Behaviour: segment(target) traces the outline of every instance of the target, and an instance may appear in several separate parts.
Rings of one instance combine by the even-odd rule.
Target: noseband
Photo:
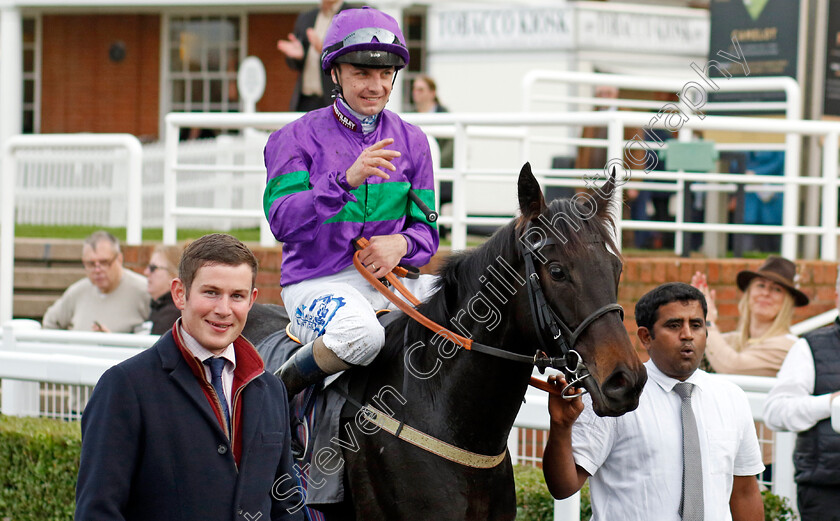
[[[565,374],[568,382],[561,392],[564,399],[573,399],[581,394],[568,395],[567,391],[591,376],[580,354],[574,348],[579,337],[588,326],[607,313],[617,311],[623,321],[624,315],[623,307],[616,303],[607,304],[590,314],[572,331],[547,303],[534,262],[535,253],[546,246],[559,244],[554,238],[547,237],[535,244],[527,245],[520,240],[520,250],[524,258],[530,310],[541,349],[534,354],[533,363],[542,374],[546,367],[562,370]],[[545,351],[550,351],[550,347],[556,346],[562,356],[556,357],[548,357]],[[587,392],[584,388],[583,393]]]

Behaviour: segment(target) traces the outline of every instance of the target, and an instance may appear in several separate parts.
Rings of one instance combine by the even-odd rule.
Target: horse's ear
[[[602,218],[606,218],[609,217],[609,213],[610,205],[616,186],[615,180],[616,174],[615,166],[613,166],[610,175],[604,184],[599,188],[595,190],[594,198],[596,202],[596,210],[595,214]]]
[[[531,221],[535,219],[546,210],[546,204],[539,184],[532,173],[530,163],[526,162],[521,169],[518,181],[518,195],[520,211],[522,215],[523,219]]]

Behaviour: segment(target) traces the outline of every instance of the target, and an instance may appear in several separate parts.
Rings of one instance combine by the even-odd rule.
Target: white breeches
[[[342,360],[353,365],[367,365],[374,359],[384,345],[385,337],[384,329],[377,320],[375,312],[381,309],[397,309],[394,305],[383,296],[358,273],[353,265],[336,274],[303,281],[283,288],[282,297],[291,322],[291,332],[304,344],[322,336],[325,345]],[[421,301],[433,294],[436,275],[422,275],[417,279],[401,279],[402,283]],[[400,294],[391,288],[396,295]]]

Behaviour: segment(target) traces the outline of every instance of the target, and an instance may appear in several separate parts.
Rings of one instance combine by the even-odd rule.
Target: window
[[[240,110],[239,101],[236,89],[236,78],[239,65],[244,56],[244,16],[234,15],[173,16],[169,18],[166,39],[165,58],[167,62],[166,79],[169,98],[163,105],[168,106],[168,111],[187,112],[235,112]]]
[[[40,86],[41,76],[40,72],[41,62],[41,41],[40,34],[41,28],[40,17],[36,18],[25,17],[22,21],[23,50],[23,99],[22,130],[24,134],[40,133]]]
[[[403,104],[404,110],[414,110],[411,97],[411,88],[413,80],[417,75],[427,72],[426,53],[426,22],[427,16],[425,8],[411,8],[404,11],[403,24],[404,34],[410,55],[409,66],[401,72],[403,84]]]

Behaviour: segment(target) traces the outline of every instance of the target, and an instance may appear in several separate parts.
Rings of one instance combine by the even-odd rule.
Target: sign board
[[[455,4],[435,5],[430,7],[428,16],[429,26],[427,49],[433,52],[479,51],[546,50],[554,51],[571,48],[574,43],[572,29],[573,18],[571,9],[563,2],[556,6],[523,6],[499,7],[479,5],[459,5]]]
[[[828,6],[827,45],[825,63],[825,76],[823,110],[823,115],[840,116],[840,0],[829,0]]]
[[[654,15],[646,13],[587,8],[578,3],[577,22],[577,45],[579,49],[614,50],[629,52],[638,52],[661,53],[666,50],[671,54],[683,54],[695,56],[703,56],[707,54],[709,38],[709,22],[707,17],[673,14]]]
[[[710,0],[711,28],[709,58],[723,62],[717,58],[719,51],[733,55],[742,54],[747,64],[748,72],[739,64],[730,62],[722,65],[732,77],[787,76],[796,79],[799,37],[800,0]],[[716,101],[750,100],[763,101],[784,99],[775,93],[719,93],[709,97]],[[721,77],[726,74],[716,68],[710,68],[710,77]]]
[[[264,93],[266,82],[266,72],[263,64],[259,58],[253,56],[249,56],[242,61],[237,74],[237,86],[238,92],[245,105],[245,112],[255,112],[256,103],[260,100]]]

